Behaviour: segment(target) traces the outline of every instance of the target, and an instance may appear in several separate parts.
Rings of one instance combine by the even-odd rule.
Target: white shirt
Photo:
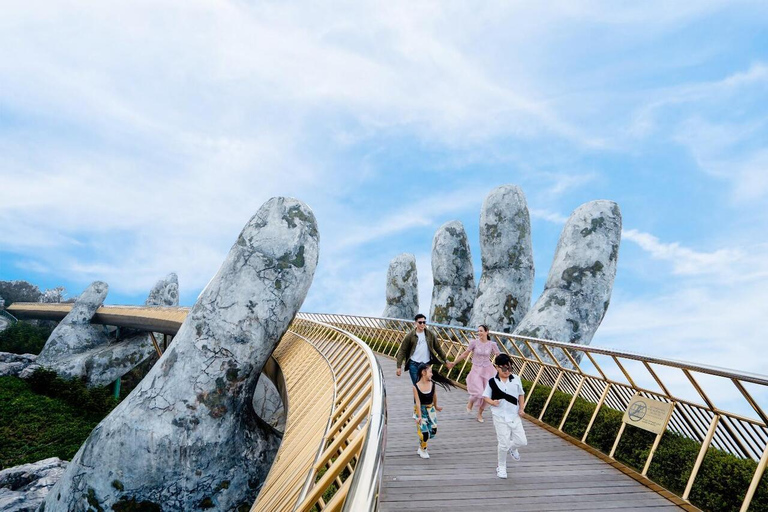
[[[411,358],[412,361],[419,363],[428,363],[430,359],[429,349],[427,344],[426,337],[424,332],[416,332],[418,340],[416,347]]]
[[[490,406],[493,415],[507,421],[513,420],[519,418],[519,406],[511,403],[504,399],[500,399],[500,406]],[[493,377],[500,390],[517,398],[521,395],[525,394],[519,377],[513,374],[511,374],[507,382],[502,381],[497,377]],[[482,396],[492,398],[492,390],[488,382]]]

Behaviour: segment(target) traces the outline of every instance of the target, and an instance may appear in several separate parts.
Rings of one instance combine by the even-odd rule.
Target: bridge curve
[[[415,435],[410,408],[410,380],[405,376],[395,379],[390,358],[413,323],[403,320],[355,316],[299,313],[288,333],[311,343],[328,360],[344,363],[353,346],[367,345],[380,356],[375,371],[356,371],[354,363],[334,372],[334,379],[352,374],[351,396],[337,397],[325,422],[331,426],[315,452],[323,457],[313,459],[302,496],[307,497],[307,487],[321,485],[311,492],[314,502],[303,500],[285,509],[302,510],[340,510],[407,509],[422,499],[437,499],[439,494],[453,497],[453,503],[421,506],[450,510],[475,506],[513,505],[522,509],[545,510],[620,508],[625,510],[647,505],[658,508],[679,506],[688,510],[698,510],[690,500],[706,455],[714,453],[729,457],[749,470],[750,480],[727,508],[733,510],[764,510],[765,482],[763,474],[768,462],[768,418],[755,397],[765,397],[768,376],[640,355],[628,352],[492,333],[500,348],[512,356],[516,372],[523,378],[529,399],[527,431],[532,445],[522,454],[526,457],[517,467],[529,469],[522,477],[511,470],[509,482],[497,482],[493,471],[495,442],[490,421],[480,425],[463,415],[464,393],[445,393],[443,400],[458,400],[441,414],[441,430],[433,449],[462,462],[439,468],[440,456],[426,462],[437,468],[437,473],[424,472],[425,463],[415,455]],[[624,410],[635,395],[671,405],[669,422],[648,447],[631,447],[645,456],[645,468],[636,470],[616,460],[618,450],[626,425],[607,435],[615,436],[612,447],[597,449],[586,442],[599,415],[607,410],[613,414]],[[665,435],[695,442],[698,455],[678,478],[687,484],[673,494],[649,479],[648,472],[661,439]],[[100,308],[92,321],[174,334],[183,321],[189,309],[107,306]],[[369,398],[357,398],[364,383],[380,372],[379,365],[386,367],[390,420],[383,480],[379,476],[381,465],[371,459],[361,464],[360,451],[342,453],[347,446],[377,445],[375,458],[382,455],[387,421],[358,413]],[[700,382],[715,377],[730,383],[756,416],[731,412],[715,404]],[[473,330],[431,324],[450,359],[462,352],[474,334]],[[62,319],[70,305],[14,304],[8,309],[20,318]],[[588,404],[592,413],[586,428],[574,433],[572,422],[577,401]],[[661,370],[681,371],[700,399],[682,397],[678,380],[670,379]],[[451,379],[461,382],[470,369],[467,361],[448,372]],[[447,482],[447,491],[425,492],[422,483]],[[356,472],[369,483],[363,486],[345,485]],[[373,441],[361,442],[359,432],[378,421],[379,427],[366,431]],[[463,450],[474,452],[491,451],[473,463]],[[512,497],[495,499],[495,491],[507,490],[510,482]],[[471,488],[480,482],[492,490],[472,493]],[[287,368],[298,363],[285,357],[277,363]],[[530,404],[534,389],[541,399],[536,409]],[[337,465],[329,477],[322,478],[338,460],[344,469]],[[589,503],[587,496],[598,501],[582,508],[578,503]],[[749,508],[756,495],[760,499],[758,507]],[[591,483],[587,476],[592,472],[599,477]],[[645,381],[638,374],[638,368],[647,372]],[[618,377],[606,367],[611,362]],[[366,498],[349,508],[363,494]],[[561,400],[561,409],[552,405]]]

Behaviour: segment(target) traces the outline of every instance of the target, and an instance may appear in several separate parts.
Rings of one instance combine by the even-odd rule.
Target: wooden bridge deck
[[[460,389],[449,392],[439,389],[439,404],[445,409],[438,415],[439,435],[429,445],[430,460],[421,459],[416,452],[418,445],[412,411],[412,395],[410,379],[406,371],[401,377],[396,377],[394,360],[379,355],[386,382],[388,417],[388,428],[380,506],[381,510],[428,510],[476,512],[484,510],[547,511],[585,510],[680,510],[673,503],[603,461],[529,421],[524,422],[529,445],[520,450],[522,461],[508,460],[508,480],[496,478],[496,438],[489,409],[485,411],[485,422],[481,424],[465,412],[466,392]]]

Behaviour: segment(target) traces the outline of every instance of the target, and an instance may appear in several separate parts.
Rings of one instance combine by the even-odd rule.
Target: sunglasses
[[[426,324],[426,321],[420,320],[422,321],[417,321],[417,324]]]
[[[512,368],[507,366],[498,366],[499,371],[510,372],[512,371]]]

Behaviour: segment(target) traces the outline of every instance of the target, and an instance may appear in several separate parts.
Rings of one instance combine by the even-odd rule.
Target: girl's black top
[[[418,394],[419,400],[421,405],[432,405],[434,398],[434,382],[432,382],[431,390],[427,393],[423,393],[419,388],[418,385],[414,384],[416,388]]]

